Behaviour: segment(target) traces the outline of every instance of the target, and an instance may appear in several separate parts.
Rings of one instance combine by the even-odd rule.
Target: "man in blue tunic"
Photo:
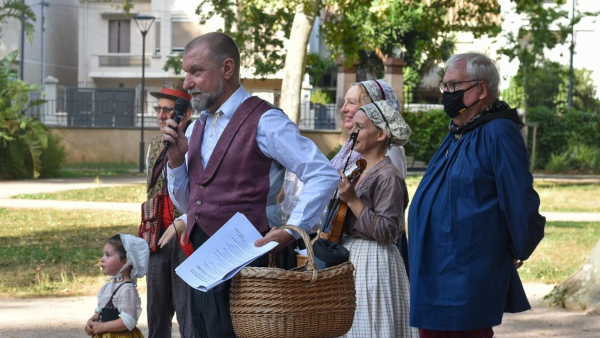
[[[409,212],[409,251],[411,284],[410,315],[411,326],[420,328],[421,338],[438,337],[493,337],[493,326],[501,324],[503,312],[519,312],[531,309],[516,269],[532,254],[544,235],[545,218],[539,214],[539,196],[534,190],[526,146],[519,130],[523,125],[516,111],[498,99],[499,75],[493,63],[487,56],[477,53],[453,55],[446,63],[446,71],[440,87],[443,93],[444,110],[452,120],[449,127],[450,131],[431,160],[413,199]]]

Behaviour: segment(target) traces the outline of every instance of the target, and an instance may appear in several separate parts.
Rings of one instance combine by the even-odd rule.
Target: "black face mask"
[[[479,81],[478,83],[466,89],[462,90],[458,90],[451,93],[447,91],[444,91],[442,97],[442,101],[445,113],[451,118],[454,118],[465,112],[469,108],[481,100],[478,100],[471,105],[467,107],[463,102],[464,94],[469,90],[479,85]]]

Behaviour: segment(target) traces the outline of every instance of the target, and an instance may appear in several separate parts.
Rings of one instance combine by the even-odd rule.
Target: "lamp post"
[[[142,35],[143,40],[142,53],[142,71],[140,100],[141,122],[140,155],[139,168],[140,174],[144,169],[144,147],[145,149],[144,140],[144,102],[145,80],[145,39],[148,32],[155,19],[155,16],[143,15],[138,15],[134,17],[136,24]]]

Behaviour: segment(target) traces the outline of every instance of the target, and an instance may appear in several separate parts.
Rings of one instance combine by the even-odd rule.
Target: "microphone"
[[[178,98],[175,103],[174,109],[175,113],[173,120],[178,124],[179,124],[189,108],[190,101],[189,103],[189,101],[182,98]],[[165,154],[170,145],[170,142],[166,141],[164,143],[164,150]]]

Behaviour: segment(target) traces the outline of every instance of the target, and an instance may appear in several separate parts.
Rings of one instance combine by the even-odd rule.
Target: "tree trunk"
[[[559,285],[554,292],[558,292],[562,301],[564,307],[570,309],[586,310],[587,314],[600,314],[600,239],[594,247],[590,255],[580,269],[565,281]]]
[[[320,4],[320,0],[311,0],[311,4],[303,6],[299,6],[295,14],[288,43],[283,75],[280,106],[287,115],[298,125],[300,116],[300,103],[302,84],[302,80],[306,69],[307,47],[310,35],[316,16],[319,12]]]

